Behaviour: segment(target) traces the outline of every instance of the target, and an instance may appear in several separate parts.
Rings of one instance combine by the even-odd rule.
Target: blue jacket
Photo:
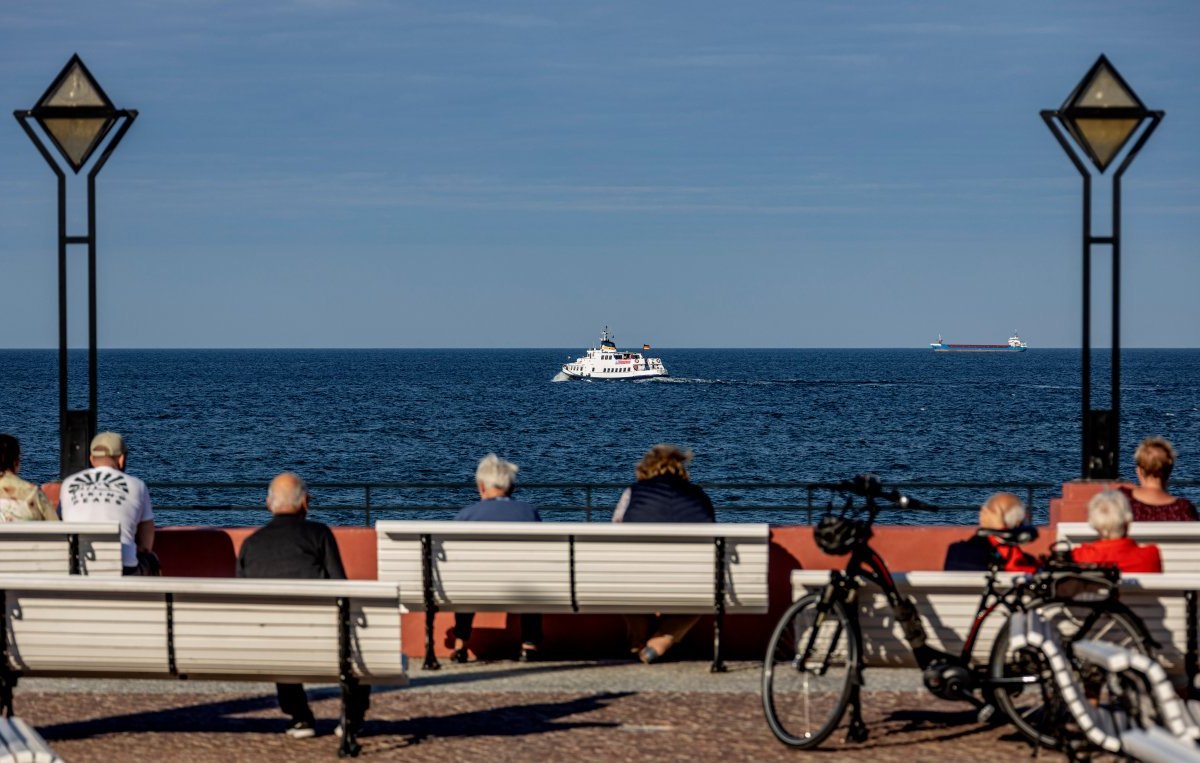
[[[497,498],[482,500],[464,508],[456,515],[455,520],[464,521],[502,521],[525,522],[540,522],[541,518],[536,508],[530,503],[509,498]]]
[[[623,522],[715,522],[715,513],[711,501],[700,487],[690,482],[671,475],[662,475],[635,483],[631,487],[630,501],[623,518]]]

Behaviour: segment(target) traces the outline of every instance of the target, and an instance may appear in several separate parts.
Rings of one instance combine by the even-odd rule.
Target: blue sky
[[[1089,0],[988,2],[402,2],[372,0],[9,1],[0,6],[0,102],[8,109],[31,107],[73,52],[77,51],[116,104],[142,113],[99,178],[100,345],[112,347],[583,347],[608,323],[622,341],[660,346],[917,347],[943,334],[948,341],[1003,341],[1014,328],[1035,347],[1078,347],[1080,318],[1080,180],[1037,113],[1058,106],[1099,54],[1105,52],[1146,104],[1168,116],[1124,178],[1123,341],[1126,346],[1200,346],[1200,3]],[[57,344],[54,177],[14,120],[0,131],[0,251],[10,329],[2,347],[50,347]],[[1097,341],[1107,337],[1107,280],[1097,279]],[[73,303],[75,345],[84,340],[81,303]]]

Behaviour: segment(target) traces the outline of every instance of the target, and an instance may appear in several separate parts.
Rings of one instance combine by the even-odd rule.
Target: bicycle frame
[[[997,591],[997,583],[1001,570],[995,567],[989,569],[974,619],[960,652],[955,654],[927,645],[925,630],[915,606],[900,592],[882,555],[870,545],[869,538],[854,544],[844,571],[832,571],[830,583],[823,591],[820,606],[826,610],[835,599],[851,604],[856,600],[857,590],[865,580],[880,588],[903,631],[905,638],[919,668],[924,671],[936,664],[969,668],[984,621],[1000,607],[1007,615],[1026,609],[1029,590],[1028,585],[1018,582],[1005,592]],[[975,666],[971,676],[971,689],[998,683],[988,675],[986,666]],[[872,497],[866,499],[867,527],[873,526],[878,508]],[[857,624],[858,612],[856,607],[850,606],[847,614]],[[854,667],[860,675],[863,667],[860,649],[859,664]],[[803,659],[807,659],[813,645],[808,644]],[[968,696],[958,696],[964,700],[970,700]]]

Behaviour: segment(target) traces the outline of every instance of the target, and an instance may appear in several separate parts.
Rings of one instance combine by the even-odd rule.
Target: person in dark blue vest
[[[637,481],[623,492],[614,511],[613,522],[690,523],[715,523],[713,503],[700,487],[690,482],[687,466],[693,453],[668,444],[657,444],[648,451],[635,468]],[[699,619],[699,615],[681,615],[651,616],[626,616],[631,649],[643,663],[651,664],[657,661],[692,628]]]
[[[480,501],[462,509],[454,519],[462,521],[484,521],[541,522],[540,514],[532,504],[511,498],[516,486],[516,475],[520,468],[516,464],[500,458],[495,453],[490,453],[480,461],[476,471],[476,480]],[[522,640],[518,660],[525,662],[536,660],[543,635],[541,613],[527,613],[520,616]],[[470,638],[475,614],[471,612],[457,612],[455,616],[455,645],[451,660],[462,664],[468,662],[468,650],[466,645]]]

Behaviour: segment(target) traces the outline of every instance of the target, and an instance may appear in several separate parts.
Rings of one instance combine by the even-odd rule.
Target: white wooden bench
[[[21,719],[16,717],[0,717],[0,763],[61,763],[62,759],[50,747],[38,732]]]
[[[76,522],[38,522],[0,523],[0,576],[15,574],[71,574],[120,576],[122,572],[122,556],[119,524],[115,522],[92,523]]]
[[[1122,575],[1120,586],[1120,599],[1142,619],[1159,646],[1154,655],[1169,673],[1186,675],[1189,696],[1195,696],[1200,688],[1197,681],[1200,670],[1197,658],[1197,647],[1200,640],[1200,615],[1197,610],[1197,598],[1200,591],[1200,573],[1174,573],[1148,574]]]
[[[377,523],[378,579],[398,582],[404,604],[424,608],[426,615],[425,669],[438,668],[433,648],[433,616],[438,611],[473,611],[635,614],[649,612],[715,615],[713,671],[723,670],[721,631],[725,613],[766,613],[769,531],[768,524],[545,523],[426,521],[381,521]]]
[[[986,572],[911,571],[893,573],[893,579],[901,593],[913,599],[925,630],[928,645],[951,654],[960,654],[971,629],[985,585]],[[884,594],[875,585],[860,589],[858,600],[859,621],[863,638],[864,665],[876,667],[916,667],[913,654]],[[973,661],[986,665],[996,637],[1004,623],[1003,612],[984,618],[972,652]],[[828,584],[830,577],[830,570],[797,570],[792,573],[793,600]],[[1018,573],[1002,573],[999,584],[1011,579]]]
[[[401,649],[400,621],[403,611],[396,583],[356,581],[140,577],[0,576],[0,601],[3,605],[5,638],[0,639],[0,709],[11,715],[13,689],[20,677],[101,677],[284,682],[338,682],[343,690],[343,729],[346,693],[357,683],[405,683],[406,662]],[[345,735],[342,752],[353,755],[358,747],[351,735]]]

